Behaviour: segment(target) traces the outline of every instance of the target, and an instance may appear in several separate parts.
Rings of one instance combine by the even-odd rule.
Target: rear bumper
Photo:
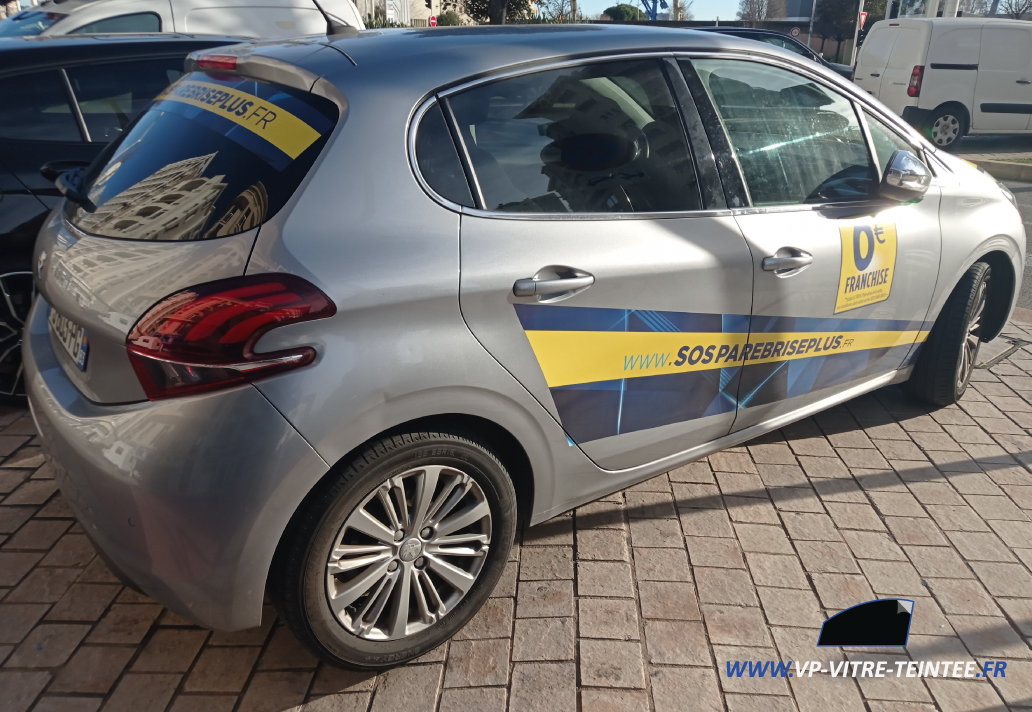
[[[902,117],[905,121],[916,128],[921,128],[925,126],[931,118],[932,110],[919,108],[916,106],[907,106],[903,108]]]
[[[259,625],[268,570],[280,537],[301,499],[328,469],[326,463],[253,386],[247,385],[212,394],[119,406],[99,405],[85,399],[63,371],[52,348],[46,320],[50,305],[40,296],[31,313],[23,348],[26,383],[31,407],[58,484],[83,527],[116,568],[148,594],[181,615],[211,629],[238,630]]]

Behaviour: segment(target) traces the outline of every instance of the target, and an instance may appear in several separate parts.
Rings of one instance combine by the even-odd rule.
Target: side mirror
[[[920,199],[927,191],[931,182],[931,175],[928,169],[912,152],[903,150],[896,150],[891,157],[879,187],[879,195],[894,202],[903,203]]]
[[[97,208],[81,191],[83,182],[87,171],[87,167],[82,166],[69,170],[60,174],[55,181],[55,185],[65,198],[80,205],[89,212],[95,212]]]
[[[55,182],[61,174],[74,169],[88,166],[90,164],[86,161],[66,160],[58,160],[45,163],[40,169],[40,173],[48,182]]]

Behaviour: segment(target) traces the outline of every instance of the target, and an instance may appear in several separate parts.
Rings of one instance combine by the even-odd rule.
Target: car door
[[[174,0],[172,4],[176,30],[184,32],[216,34],[262,38],[292,37],[309,34],[325,33],[327,28],[326,19],[311,0],[282,0],[265,4],[248,2],[244,0]]]
[[[878,23],[870,32],[863,44],[854,76],[854,82],[859,86],[877,98],[881,99],[882,78],[897,37],[899,33],[899,24]]]
[[[933,187],[918,203],[892,207],[875,197],[878,180],[895,149],[916,150],[884,122],[814,76],[778,63],[699,57],[682,63],[698,102],[707,102],[722,126],[714,127],[715,141],[728,141],[741,171],[751,207],[734,211],[753,256],[754,288],[749,344],[738,357],[744,368],[737,399],[740,412],[733,427],[736,431],[792,412],[900,367],[915,342],[925,337],[930,325],[925,321],[937,275],[940,247],[938,192]]]
[[[1009,24],[986,23],[982,30],[972,121],[972,128],[979,131],[1000,130],[1010,131],[1027,129],[1032,118],[1032,27],[1024,27],[1017,23]]]
[[[571,441],[603,468],[616,470],[648,463],[727,434],[734,420],[737,369],[715,367],[717,351],[744,345],[751,297],[752,270],[748,247],[725,208],[713,160],[693,107],[687,115],[690,144],[674,96],[689,97],[674,64],[654,56],[566,64],[452,90],[442,97],[473,175],[477,208],[463,210],[460,232],[460,307],[470,329],[490,353],[563,425]]]

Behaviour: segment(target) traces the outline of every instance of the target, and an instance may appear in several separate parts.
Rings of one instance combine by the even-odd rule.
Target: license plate
[[[87,331],[83,328],[77,325],[51,308],[48,321],[51,332],[75,363],[80,371],[85,371],[89,348]]]

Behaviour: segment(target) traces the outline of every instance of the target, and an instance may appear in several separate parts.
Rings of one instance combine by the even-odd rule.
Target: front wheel
[[[21,351],[23,331],[34,296],[34,286],[31,272],[1,270],[0,275],[0,404],[23,405],[25,401],[25,389]]]
[[[269,595],[287,624],[306,647],[333,664],[362,669],[379,669],[417,658],[446,641],[472,618],[489,596],[505,566],[516,530],[516,496],[506,469],[487,448],[457,434],[420,432],[394,436],[378,441],[312,493],[295,516],[275,558],[269,580]]]
[[[978,262],[971,266],[961,279],[943,308],[919,354],[916,365],[908,383],[909,392],[921,399],[939,406],[954,404],[964,394],[975,365],[981,342],[986,309],[992,289],[992,273],[989,264]]]

